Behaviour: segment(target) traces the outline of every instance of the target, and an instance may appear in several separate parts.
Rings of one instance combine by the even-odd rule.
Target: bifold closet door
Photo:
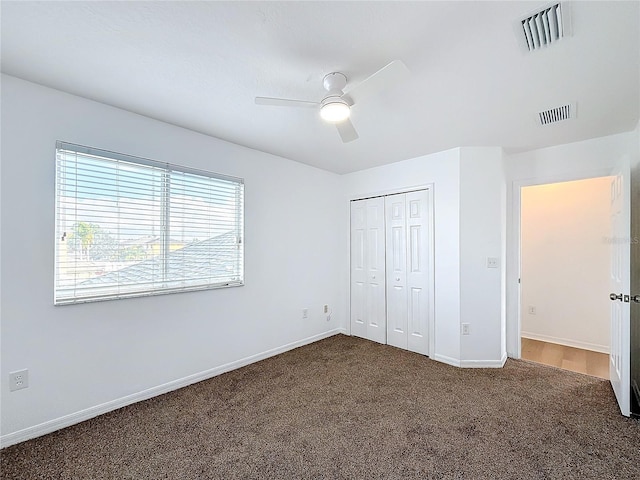
[[[380,197],[351,202],[351,334],[381,343],[386,343],[385,270],[385,238],[384,197]]]
[[[430,249],[429,192],[425,190],[403,194],[389,195],[385,199],[386,233],[386,263],[387,343],[394,346],[427,355],[429,354],[428,328],[430,311],[429,307]]]

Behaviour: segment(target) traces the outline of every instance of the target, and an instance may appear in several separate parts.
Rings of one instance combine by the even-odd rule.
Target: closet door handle
[[[622,293],[621,293],[617,295],[615,293],[611,293],[610,296],[610,300],[614,301],[618,300],[622,301],[623,296]]]
[[[633,295],[635,296],[631,296],[630,301],[636,303],[640,303],[640,295]]]

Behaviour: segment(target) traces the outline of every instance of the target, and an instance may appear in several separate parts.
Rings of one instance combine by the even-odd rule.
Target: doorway
[[[521,358],[603,378],[608,378],[609,366],[610,324],[609,288],[610,249],[606,239],[610,237],[610,192],[611,176],[522,187],[520,225],[521,262],[520,279]]]

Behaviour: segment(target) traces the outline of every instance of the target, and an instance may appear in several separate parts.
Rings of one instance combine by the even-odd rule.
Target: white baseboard
[[[506,352],[502,355],[502,358],[494,360],[462,360],[444,355],[438,354],[437,353],[429,357],[436,361],[460,368],[502,368],[506,362],[508,356]]]
[[[562,338],[546,335],[528,332],[521,332],[521,337],[529,339],[542,341],[577,348],[593,351],[606,354],[610,354],[610,347],[607,345],[601,345],[569,339]]]
[[[347,330],[343,328],[338,328],[294,342],[251,356],[176,380],[98,405],[24,429],[0,436],[0,449],[53,432],[137,402],[145,400],[216,376],[299,347],[339,334],[344,334]]]
[[[500,360],[461,360],[439,354],[433,355],[433,360],[435,360],[453,366],[461,368],[502,368],[507,360],[507,355],[505,352]]]
[[[442,355],[438,354],[436,354],[432,357],[434,361],[435,360],[452,366],[459,367],[461,366],[460,360],[455,358]]]
[[[505,352],[503,356],[500,360],[464,360],[460,361],[460,366],[463,368],[502,368],[507,360],[507,355]]]

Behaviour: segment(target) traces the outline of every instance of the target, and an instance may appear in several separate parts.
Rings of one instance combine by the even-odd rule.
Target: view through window
[[[56,148],[56,251],[55,304],[62,304],[238,285],[243,285],[243,206],[244,184],[240,179],[62,142],[58,142]]]

